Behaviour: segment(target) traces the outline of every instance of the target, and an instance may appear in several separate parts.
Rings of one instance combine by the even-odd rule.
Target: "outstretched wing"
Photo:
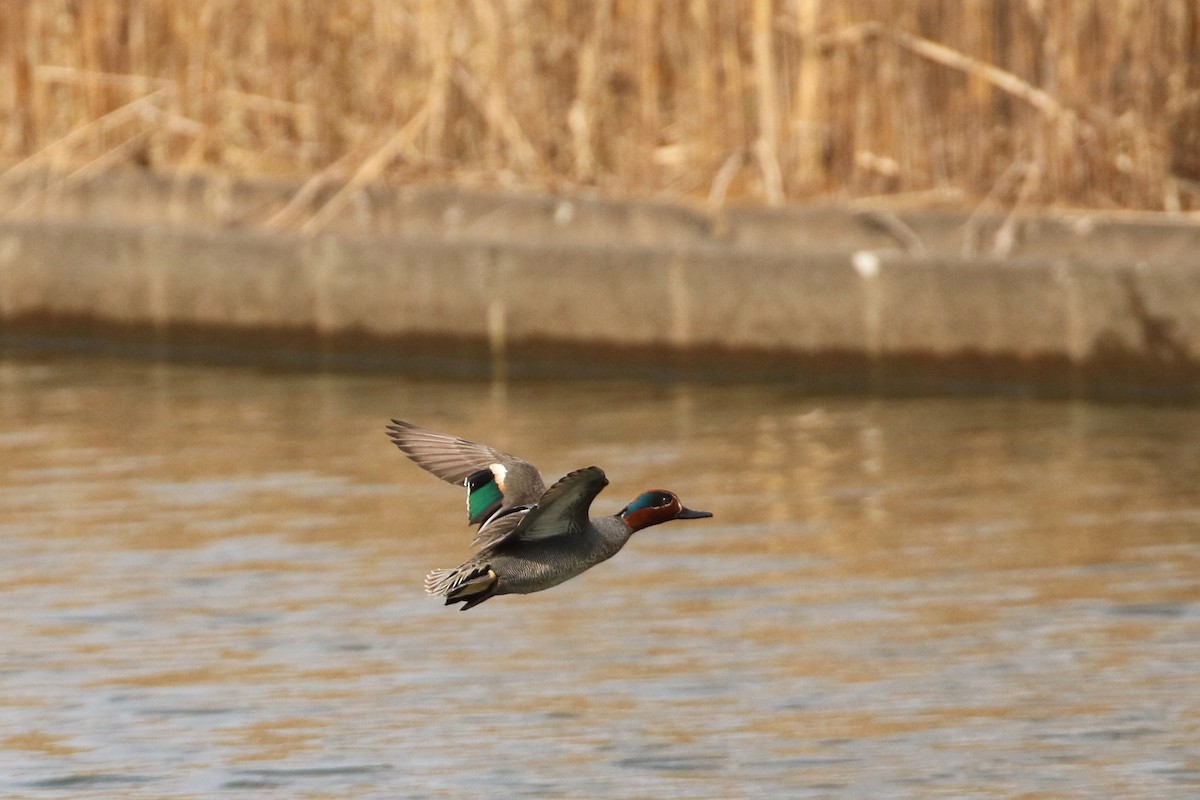
[[[537,504],[527,509],[519,509],[490,521],[481,528],[475,540],[481,547],[507,540],[514,537],[526,543],[558,536],[569,536],[583,531],[587,527],[590,505],[608,481],[602,469],[593,466],[571,472],[562,478],[543,494]]]
[[[501,451],[454,436],[430,431],[400,420],[393,419],[387,427],[389,437],[414,462],[439,478],[453,484],[462,485],[471,474],[497,463],[506,466],[525,462]],[[528,502],[537,502],[535,497]]]
[[[534,505],[545,492],[545,484],[538,470],[530,463],[493,448],[450,435],[430,431],[400,420],[392,419],[387,432],[395,444],[415,463],[445,481],[467,487],[468,518],[470,523],[482,523],[517,507]]]

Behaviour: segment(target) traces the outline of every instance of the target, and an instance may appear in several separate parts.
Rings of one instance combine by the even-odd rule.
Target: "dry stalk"
[[[409,148],[425,123],[429,112],[429,107],[425,105],[399,130],[365,160],[347,183],[323,206],[308,220],[300,227],[301,232],[310,235],[318,233],[338,215],[360,190],[378,178],[387,165],[396,155]]]
[[[710,211],[715,211],[724,205],[730,184],[737,172],[742,166],[744,162],[743,152],[739,150],[731,154],[725,161],[715,175],[708,194],[707,203]]]
[[[470,72],[459,65],[453,72],[454,81],[490,123],[493,129],[499,131],[510,153],[517,165],[526,173],[537,172],[539,159],[536,150],[509,109],[503,98],[495,94],[489,96]]]
[[[756,85],[756,103],[758,118],[758,136],[753,148],[762,173],[765,199],[769,205],[780,205],[784,198],[782,173],[779,160],[779,130],[778,93],[775,80],[776,66],[773,49],[772,0],[754,0],[752,46]]]
[[[90,137],[101,135],[131,121],[143,120],[171,91],[169,87],[164,87],[127,103],[98,118],[76,126],[67,134],[51,142],[36,152],[0,173],[0,185],[17,180],[40,166],[46,161],[58,154],[77,146]]]
[[[336,161],[322,169],[311,177],[291,196],[286,204],[264,222],[264,228],[280,230],[294,227],[319,191],[341,180],[349,165],[358,154],[352,151],[344,154]]]
[[[7,210],[6,214],[13,217],[28,216],[27,212],[39,201],[47,197],[51,197],[68,189],[74,184],[94,178],[109,169],[117,166],[128,159],[132,153],[145,146],[150,138],[162,124],[166,124],[165,120],[160,124],[137,131],[115,146],[110,148],[104,153],[63,176],[53,178],[44,185],[31,192],[21,201]]]
[[[852,46],[867,43],[874,39],[886,40],[929,60],[971,75],[1033,106],[1053,120],[1064,116],[1065,109],[1052,95],[1012,73],[946,46],[901,30],[886,27],[881,23],[872,21],[856,25],[820,39],[817,44],[824,49],[839,46]],[[799,36],[800,32],[790,27],[784,27],[789,33]]]
[[[963,239],[961,253],[964,258],[975,258],[979,253],[983,227],[986,222],[986,216],[1000,206],[1000,198],[1009,192],[1018,180],[1022,180],[1033,170],[1037,169],[1036,165],[1024,160],[1014,160],[994,184],[985,198],[977,204],[963,225]]]
[[[799,0],[794,30],[800,49],[796,87],[793,100],[795,132],[797,139],[797,177],[800,184],[806,186],[813,185],[819,182],[822,153],[821,138],[819,133],[824,115],[820,92],[823,75],[824,63],[817,46],[821,13],[821,0]]]

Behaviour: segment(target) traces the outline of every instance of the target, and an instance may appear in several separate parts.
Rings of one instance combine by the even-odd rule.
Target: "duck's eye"
[[[659,506],[663,506],[670,505],[672,501],[672,497],[669,495],[663,494],[659,496],[657,504]]]

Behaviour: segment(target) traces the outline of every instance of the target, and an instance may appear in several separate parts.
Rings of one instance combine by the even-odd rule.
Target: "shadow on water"
[[[1200,787],[1195,725],[1200,705],[1200,413],[1196,409],[997,399],[861,399],[806,395],[784,386],[526,380],[503,383],[390,374],[318,374],[73,357],[0,359],[0,626],[6,641],[0,657],[0,793],[118,791],[124,796],[183,796],[241,789],[274,789],[315,797],[451,797],[479,790],[528,797],[828,796],[1192,796]],[[456,564],[469,552],[460,494],[405,461],[383,434],[391,415],[478,439],[529,458],[553,476],[595,462],[612,480],[593,510],[611,514],[644,488],[664,486],[716,517],[643,531],[615,559],[556,589],[526,597],[500,597],[462,615],[421,594],[426,570]]]

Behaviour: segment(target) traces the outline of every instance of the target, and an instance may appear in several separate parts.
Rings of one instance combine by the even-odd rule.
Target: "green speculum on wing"
[[[495,477],[489,468],[471,474],[466,481],[468,489],[468,499],[467,504],[470,523],[474,524],[486,519],[502,505],[503,493],[495,481]]]

